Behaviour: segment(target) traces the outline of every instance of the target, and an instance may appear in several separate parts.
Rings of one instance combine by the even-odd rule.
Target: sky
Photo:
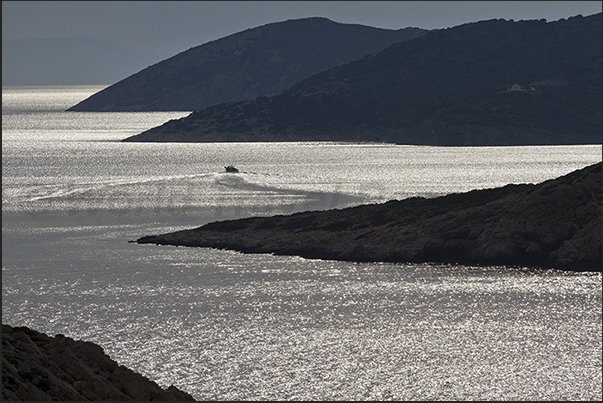
[[[587,15],[601,12],[603,2],[597,1],[2,1],[2,39],[33,38],[63,38],[80,37],[101,39],[137,52],[174,55],[195,46],[235,33],[269,23],[299,18],[321,16],[342,23],[353,23],[391,29],[414,27],[427,29],[444,28],[487,19],[499,18],[519,20],[524,19],[545,19],[552,21],[580,14]]]

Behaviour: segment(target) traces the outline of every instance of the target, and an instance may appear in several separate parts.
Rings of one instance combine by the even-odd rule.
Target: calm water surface
[[[188,113],[68,113],[62,111],[101,88],[97,87],[4,87],[2,117],[2,192],[3,214],[2,261],[2,322],[15,326],[28,326],[51,335],[59,333],[100,344],[112,358],[166,387],[173,384],[200,399],[338,399],[415,399],[580,400],[601,398],[601,274],[494,267],[472,267],[448,265],[360,264],[193,248],[162,247],[126,243],[143,235],[194,227],[212,221],[254,215],[286,214],[297,211],[333,208],[418,196],[425,197],[513,183],[540,182],[601,161],[601,146],[511,147],[436,147],[326,143],[267,143],[153,144],[119,143],[121,139]],[[237,165],[242,174],[223,174],[223,166]]]

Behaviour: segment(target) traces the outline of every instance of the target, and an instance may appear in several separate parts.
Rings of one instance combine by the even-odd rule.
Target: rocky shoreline
[[[9,401],[85,401],[94,400],[117,401],[195,401],[193,397],[173,386],[163,389],[153,381],[117,363],[104,353],[101,347],[91,342],[77,341],[59,334],[54,338],[25,327],[14,327],[2,324],[2,401]]]
[[[420,262],[522,266],[579,271],[602,271],[602,164],[598,163],[558,178],[535,184],[508,185],[501,188],[478,190],[429,199],[419,198],[333,210],[304,212],[286,216],[258,217],[210,223],[198,228],[139,238],[136,243],[230,249],[248,253],[270,253],[282,255],[297,255],[310,258],[365,262]]]

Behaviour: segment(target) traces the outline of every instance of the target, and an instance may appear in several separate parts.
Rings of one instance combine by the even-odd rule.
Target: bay
[[[121,139],[188,113],[76,113],[63,111],[101,87],[3,87],[2,193],[3,197],[2,278],[2,321],[10,325],[25,326],[53,335],[59,333],[100,344],[112,358],[166,387],[173,384],[199,399],[350,400],[383,399],[497,399],[585,400],[601,396],[601,274],[520,268],[416,264],[349,263],[267,255],[249,255],[213,249],[164,247],[127,243],[141,236],[197,226],[216,220],[350,206],[416,196],[428,197],[514,183],[537,183],[601,161],[601,146],[439,147],[336,143],[120,143]],[[224,166],[234,164],[243,172],[239,174],[224,173]]]

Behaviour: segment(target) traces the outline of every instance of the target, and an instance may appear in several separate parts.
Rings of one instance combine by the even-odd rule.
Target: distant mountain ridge
[[[259,96],[271,96],[279,93],[300,81],[320,71],[358,59],[368,54],[374,54],[397,42],[408,40],[421,35],[428,31],[418,28],[391,30],[353,24],[340,24],[325,18],[315,17],[268,24],[240,32],[190,49],[151,66],[95,94],[68,110],[72,111],[189,111],[200,110],[220,103],[253,99]]]
[[[579,16],[548,23],[544,20],[508,21],[502,19],[476,22],[442,30],[436,30],[408,41],[395,44],[379,53],[314,75],[276,96],[214,106],[131,137],[124,141],[378,141],[409,144],[454,145],[584,144],[601,142],[601,62],[602,44],[601,13],[587,17]]]

